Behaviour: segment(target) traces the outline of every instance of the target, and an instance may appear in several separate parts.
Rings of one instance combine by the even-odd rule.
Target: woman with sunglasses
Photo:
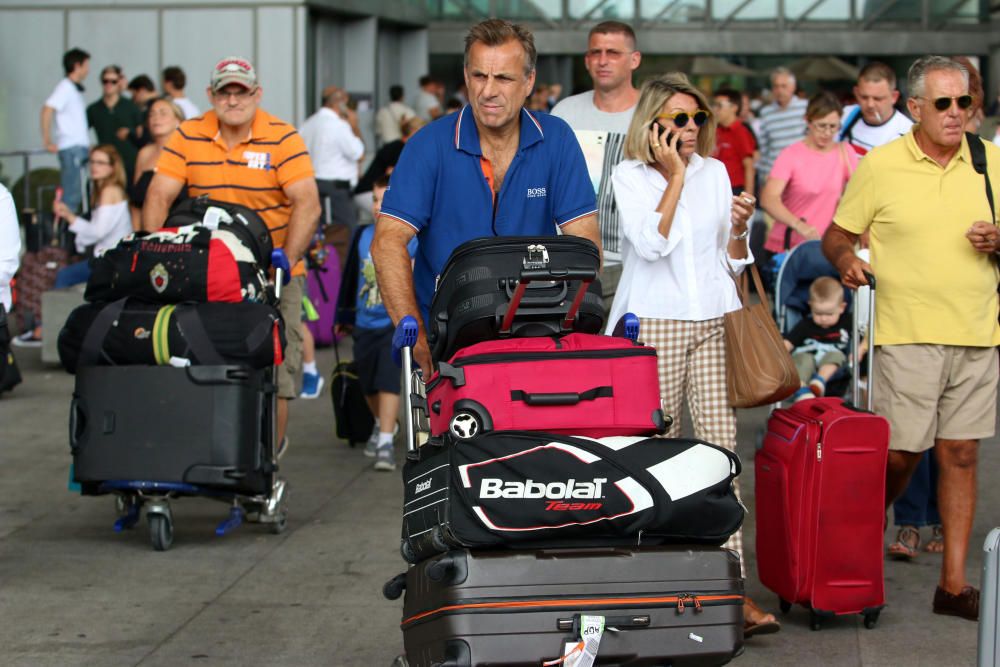
[[[681,436],[682,401],[686,397],[696,437],[736,450],[736,415],[727,398],[723,314],[741,307],[733,277],[753,261],[747,245],[748,221],[754,210],[754,199],[744,192],[734,198],[725,165],[710,156],[717,132],[707,99],[683,74],[673,73],[645,81],[625,139],[624,160],[615,169],[612,180],[622,226],[623,271],[608,322],[615,323],[626,311],[639,315],[643,340],[656,348],[659,357],[660,391],[666,412],[675,418],[668,437]],[[773,615],[764,612],[747,597],[744,606],[745,636],[774,632],[781,628]],[[742,555],[742,532],[737,532],[726,545]]]
[[[836,139],[840,129],[843,107],[835,96],[827,92],[821,92],[810,99],[806,112],[807,129],[805,138],[787,147],[778,155],[761,195],[761,205],[774,219],[774,224],[765,243],[765,265],[771,256],[792,248],[807,240],[819,239],[830,224],[844,188],[859,160],[857,153]]]
[[[60,201],[54,204],[54,213],[70,223],[69,229],[75,234],[76,250],[82,254],[92,248],[95,255],[100,255],[106,250],[116,245],[121,238],[133,231],[125,190],[126,182],[125,171],[122,158],[113,145],[103,144],[94,147],[90,152],[89,165],[93,188],[91,216],[89,220],[75,214],[67,205]],[[66,267],[57,273],[55,287],[60,288],[86,282],[90,275],[89,259]]]

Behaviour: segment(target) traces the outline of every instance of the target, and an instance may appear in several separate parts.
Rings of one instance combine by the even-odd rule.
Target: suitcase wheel
[[[790,610],[793,604],[784,599],[779,597],[779,607],[782,614],[787,614]]]
[[[412,564],[416,563],[418,559],[408,539],[402,539],[400,546],[400,551],[401,555],[406,562]]]
[[[810,611],[810,627],[812,631],[817,631],[821,629],[821,616],[814,611]]]
[[[456,438],[460,440],[468,440],[473,438],[482,431],[482,424],[480,419],[474,412],[461,410],[455,413],[449,423],[449,432]]]
[[[866,629],[873,629],[876,625],[879,619],[880,611],[875,609],[875,611],[864,613],[864,625]]]

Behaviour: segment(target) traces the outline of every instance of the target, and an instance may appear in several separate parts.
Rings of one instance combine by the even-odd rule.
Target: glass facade
[[[988,5],[980,0],[931,0],[926,3],[915,0],[616,0],[615,0],[424,0],[430,20],[459,21],[496,16],[518,20],[551,23],[599,22],[604,20],[645,21],[651,26],[710,21],[735,27],[756,23],[782,20],[794,23],[848,22],[867,23],[871,28],[883,24],[916,23],[935,25],[988,21]]]

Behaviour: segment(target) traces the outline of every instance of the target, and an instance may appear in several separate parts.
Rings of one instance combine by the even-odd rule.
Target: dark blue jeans
[[[924,453],[918,466],[913,475],[905,492],[894,504],[894,521],[897,526],[912,526],[919,527],[942,524],[938,510],[937,499],[938,465],[932,448]]]
[[[91,272],[89,266],[90,260],[83,260],[83,261],[68,265],[57,272],[54,288],[64,288],[79,284],[86,283],[89,279]]]
[[[73,212],[79,212],[84,196],[82,180],[84,166],[89,156],[89,150],[87,146],[76,146],[57,151],[60,164],[60,179],[63,192],[62,200]]]

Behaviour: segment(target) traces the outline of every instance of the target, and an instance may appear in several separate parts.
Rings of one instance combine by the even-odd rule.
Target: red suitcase
[[[847,614],[863,613],[867,628],[873,628],[884,603],[883,544],[885,513],[885,478],[890,426],[884,417],[848,406],[840,398],[817,398],[772,412],[762,446],[755,459],[756,539],[759,578],[764,585],[778,594],[783,612],[796,602],[811,609],[811,626],[816,631],[824,618]],[[868,406],[871,400],[871,358],[869,354]]]
[[[653,348],[619,337],[574,333],[562,337],[516,338],[483,342],[461,349],[446,363],[442,362],[426,387],[431,433],[437,435],[450,431],[458,439],[468,439],[481,432],[512,429],[594,437],[625,435],[653,435],[665,431],[668,423],[661,410],[656,353]]]

